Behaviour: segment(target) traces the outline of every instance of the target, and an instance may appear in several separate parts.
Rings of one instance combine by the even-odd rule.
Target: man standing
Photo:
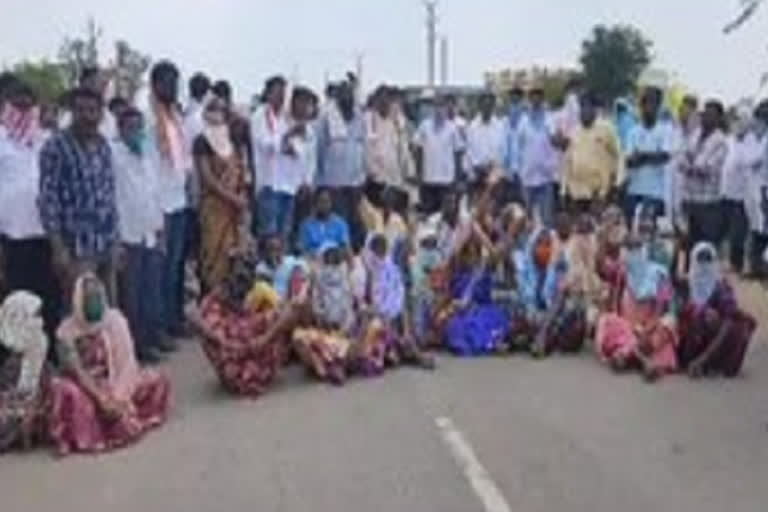
[[[277,196],[273,188],[273,183],[276,170],[277,157],[286,128],[285,116],[283,111],[285,99],[286,80],[280,76],[273,76],[266,81],[261,98],[262,106],[257,109],[251,120],[255,171],[254,196],[257,200],[254,205],[254,216],[257,220],[257,238],[277,233],[277,212],[272,210],[277,201]]]
[[[505,169],[505,173],[500,183],[502,190],[502,197],[504,203],[523,200],[520,179],[519,132],[519,128],[526,113],[525,94],[521,87],[514,87],[509,93],[509,104],[507,112],[506,148],[505,151],[506,159],[504,163]]]
[[[352,244],[355,249],[360,249],[364,241],[365,234],[359,212],[361,188],[365,180],[365,124],[361,113],[355,103],[353,89],[349,83],[344,82],[336,86],[333,97],[323,111],[319,126],[318,143],[319,164],[318,185],[330,189],[335,209],[350,225]]]
[[[527,209],[530,216],[537,216],[544,226],[552,227],[554,221],[556,188],[561,161],[560,149],[563,147],[556,136],[554,123],[545,101],[543,89],[536,87],[529,92],[530,108],[528,113],[520,123],[517,141],[519,160],[520,177]]]
[[[479,113],[470,125],[467,134],[467,148],[466,159],[474,196],[478,192],[478,188],[484,186],[487,178],[491,171],[496,169],[501,170],[506,160],[506,151],[507,133],[505,123],[494,115],[496,100],[494,94],[486,93],[481,96],[479,104]]]
[[[433,214],[439,211],[443,202],[443,197],[452,187],[462,173],[462,164],[464,149],[459,131],[455,124],[447,118],[447,106],[444,97],[438,96],[435,100],[434,112],[432,116],[424,120],[415,134],[414,143],[417,148],[416,164],[417,174],[420,186],[420,202],[425,214]]]
[[[206,98],[208,97],[211,86],[209,78],[201,72],[197,72],[190,79],[188,85],[189,101],[184,112],[184,137],[187,148],[193,148],[194,142],[203,131],[204,126],[203,115],[203,110]],[[190,208],[188,219],[186,242],[185,259],[196,259],[199,252],[200,242],[200,232],[199,213],[200,177],[197,171],[197,167],[193,165],[189,174],[187,196]]]
[[[315,178],[317,164],[315,147],[317,143],[314,133],[309,123],[309,119],[313,94],[305,87],[295,87],[291,96],[289,116],[283,121],[283,129],[277,132],[282,135],[274,158],[275,162],[274,173],[265,176],[259,202],[259,216],[262,234],[278,234],[283,237],[284,242],[290,245],[293,239],[294,215],[297,196],[307,197]]]
[[[39,151],[49,135],[38,123],[39,109],[35,95],[29,87],[16,82],[8,93],[8,101],[0,111],[0,200],[0,235],[2,239],[5,286],[4,292],[8,293],[19,290],[29,290],[43,299],[42,313],[48,335],[54,335],[59,320],[61,297],[51,263],[51,248],[41,224],[37,203],[39,192]]]
[[[115,140],[112,147],[121,240],[123,247],[123,266],[120,278],[120,304],[127,318],[135,339],[137,356],[144,362],[155,363],[161,359],[160,350],[171,350],[174,346],[163,344],[162,303],[162,289],[158,284],[162,281],[163,259],[160,246],[164,224],[164,216],[160,201],[156,169],[147,162],[144,145],[144,121],[141,112],[130,106],[123,112],[118,120],[119,139]]]
[[[671,157],[672,145],[667,129],[658,119],[659,109],[663,93],[657,88],[646,88],[641,97],[641,120],[633,128],[628,141],[626,166],[627,170],[627,184],[624,211],[627,222],[631,223],[640,204],[653,208],[655,216],[663,216],[665,212],[666,182],[665,172]]]
[[[594,200],[604,202],[615,185],[621,163],[621,152],[618,137],[612,125],[597,116],[598,103],[595,97],[586,93],[580,100],[580,125],[574,132],[566,156],[562,184],[562,192],[566,200],[568,211],[577,214],[590,212]]]
[[[374,93],[366,131],[366,162],[368,174],[368,182],[366,186],[366,196],[376,207],[381,208],[384,190],[389,189],[394,196],[395,210],[402,215],[407,215],[409,196],[406,187],[406,179],[412,176],[413,162],[411,158],[407,129],[403,114],[397,106],[394,97],[396,92],[385,86],[382,86]]]
[[[118,243],[118,216],[115,193],[115,181],[110,146],[99,131],[104,105],[102,96],[93,90],[80,88],[71,92],[72,121],[69,127],[54,135],[43,146],[40,156],[40,192],[38,204],[42,224],[51,244],[53,263],[63,289],[65,300],[69,301],[74,283],[79,274],[87,270],[96,272],[106,285],[113,304],[115,303],[115,260]]]
[[[150,75],[151,96],[150,101],[150,111],[145,116],[147,123],[147,156],[157,175],[161,202],[165,217],[165,263],[163,271],[163,302],[164,324],[168,334],[173,337],[182,337],[185,333],[184,297],[185,251],[189,213],[187,193],[188,180],[192,167],[191,152],[184,135],[183,119],[178,106],[178,95],[179,73],[175,65],[168,61],[159,61],[153,68]]]
[[[725,132],[726,128],[725,109],[719,101],[713,100],[707,102],[701,118],[701,126],[698,134],[688,139],[683,160],[681,166],[683,194],[683,210],[687,220],[689,249],[694,247],[698,242],[705,241],[718,245],[722,235],[722,212],[720,208],[720,197],[723,169],[728,151],[728,145]]]

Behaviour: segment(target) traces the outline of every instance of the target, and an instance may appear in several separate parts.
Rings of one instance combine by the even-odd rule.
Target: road
[[[634,511],[760,512],[768,502],[768,351],[761,332],[755,339],[742,379],[694,382],[674,376],[649,386],[636,376],[616,377],[588,356],[535,361],[525,358],[461,360],[442,356],[437,373],[402,368],[376,380],[356,380],[339,389],[308,381],[299,368],[288,369],[270,393],[255,401],[230,399],[220,392],[199,348],[190,342],[169,367],[176,389],[175,409],[169,423],[134,447],[106,456],[57,459],[44,451],[0,458],[0,511],[14,512],[107,510],[118,512],[256,511],[261,512],[505,512],[597,512]],[[768,313],[766,294],[755,285],[743,285],[739,292],[748,308],[764,319]],[[454,456],[471,451],[472,461]]]

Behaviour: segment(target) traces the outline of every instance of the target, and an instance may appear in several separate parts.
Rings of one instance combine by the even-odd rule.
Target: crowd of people
[[[644,87],[636,101],[621,98],[614,105],[573,83],[560,110],[548,105],[541,87],[515,88],[502,98],[488,92],[480,96],[469,121],[467,104],[438,92],[427,98],[430,112],[415,124],[398,88],[381,85],[363,104],[356,76],[328,85],[324,98],[277,75],[266,81],[261,104],[250,113],[236,107],[230,85],[197,72],[188,82],[188,104],[179,104],[180,73],[173,63],[161,60],[150,71],[148,108],[143,111],[124,98],[105,99],[103,73],[86,68],[79,86],[67,94],[66,113],[39,102],[35,91],[11,74],[0,76],[0,229],[3,261],[0,327],[0,450],[45,441],[60,454],[101,452],[129,444],[167,419],[171,386],[168,377],[153,367],[179,348],[179,340],[195,337],[225,389],[239,396],[260,397],[286,364],[302,364],[314,379],[341,386],[352,376],[374,377],[401,363],[434,370],[436,349],[462,356],[527,353],[537,358],[590,351],[615,372],[640,372],[649,382],[682,370],[692,377],[739,374],[757,322],[740,308],[721,262],[724,248],[732,275],[765,277],[763,254],[768,244],[768,101],[750,110],[687,97],[678,112],[671,111],[660,88]]]

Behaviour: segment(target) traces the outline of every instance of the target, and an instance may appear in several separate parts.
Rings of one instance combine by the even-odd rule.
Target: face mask
[[[104,305],[101,297],[97,294],[92,294],[85,297],[83,307],[83,314],[87,323],[92,324],[98,323],[102,320],[104,313]]]
[[[143,149],[145,140],[145,133],[142,131],[136,133],[129,137],[124,137],[124,141],[127,147],[135,154],[140,155],[143,153]]]
[[[641,247],[629,250],[626,257],[627,265],[630,267],[636,267],[641,265],[645,262],[646,258],[645,249]]]
[[[437,249],[433,248],[431,249],[422,249],[421,260],[423,268],[431,270],[434,269],[440,264],[441,254]]]

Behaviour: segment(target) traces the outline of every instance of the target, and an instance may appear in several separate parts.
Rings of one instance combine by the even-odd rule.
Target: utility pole
[[[444,87],[448,85],[449,77],[449,48],[447,35],[440,38],[440,85]]]
[[[437,0],[424,0],[427,13],[427,85],[434,88],[435,82],[435,62],[436,40],[436,35],[437,15],[436,11],[437,7]]]

